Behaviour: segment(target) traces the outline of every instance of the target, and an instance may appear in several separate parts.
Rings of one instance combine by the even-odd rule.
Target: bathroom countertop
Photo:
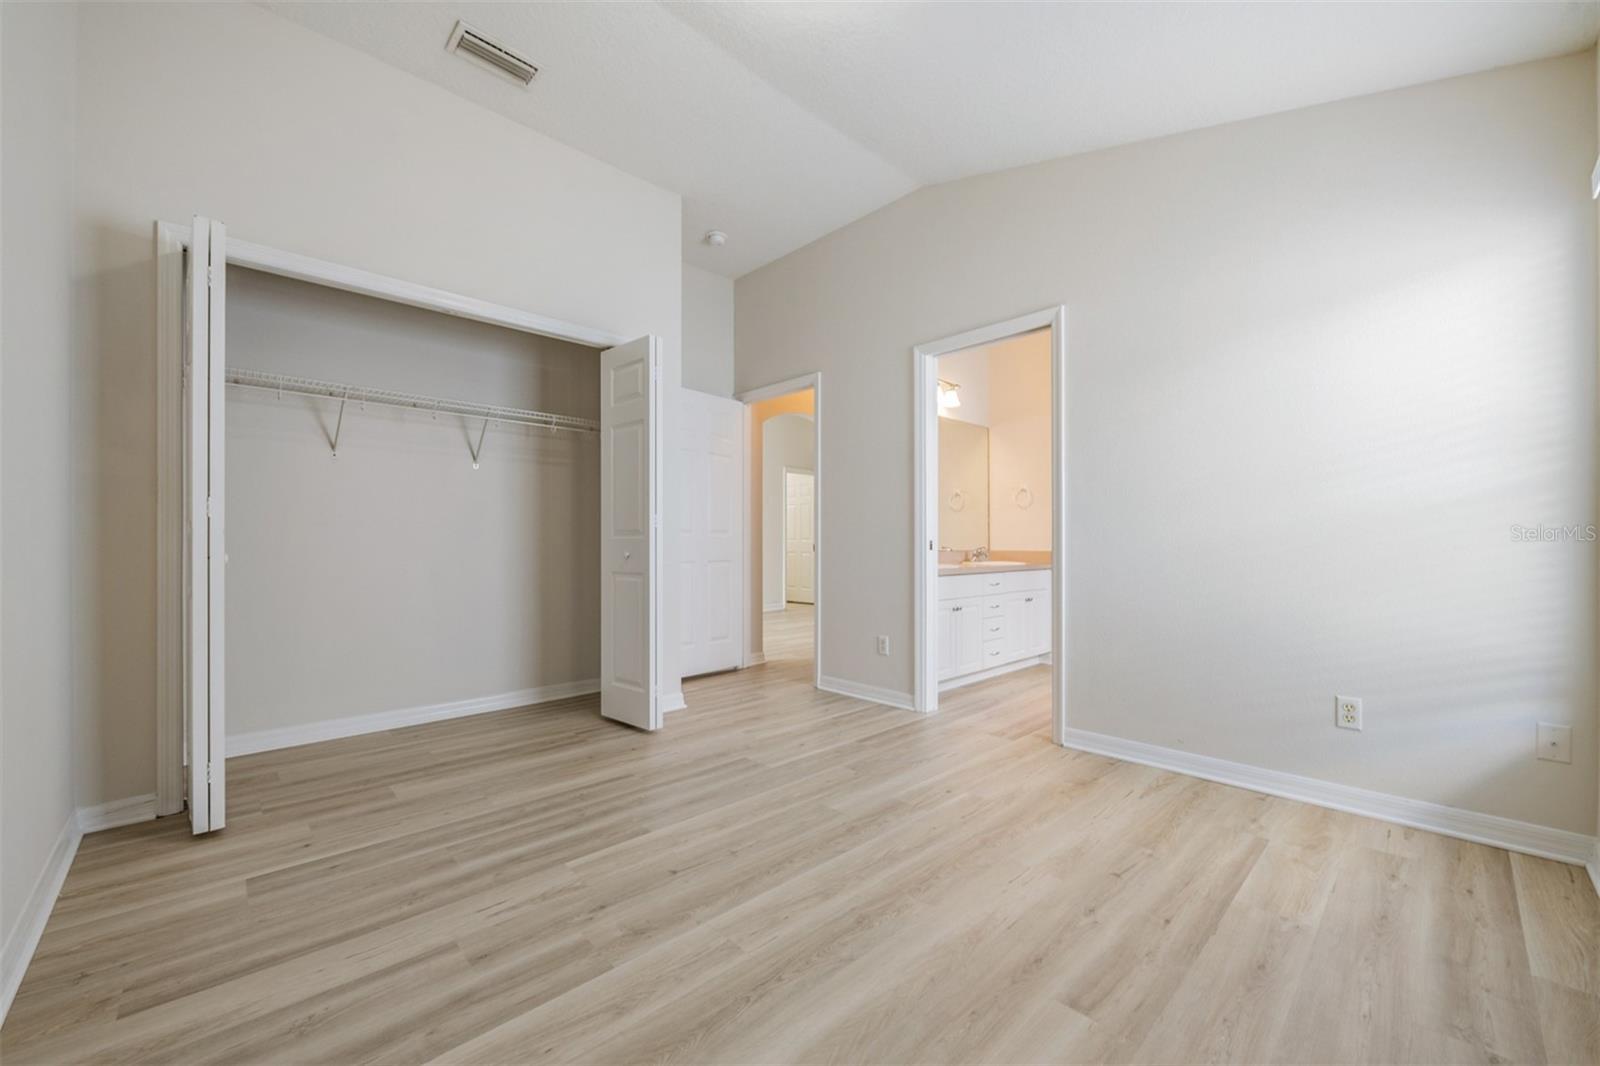
[[[939,577],[981,573],[997,573],[1032,570],[1050,570],[1052,564],[1048,562],[1033,563],[1017,562],[1013,563],[996,561],[982,566],[958,564],[940,565],[939,570]]]

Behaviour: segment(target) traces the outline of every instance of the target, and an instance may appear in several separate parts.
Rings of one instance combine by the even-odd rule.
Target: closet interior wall
[[[472,458],[482,420],[349,402],[338,426],[338,401],[230,387],[227,406],[228,528],[227,666],[230,750],[255,750],[290,732],[357,716],[469,705],[508,706],[594,685],[599,671],[599,445],[597,435],[489,423],[476,470]],[[599,358],[594,349],[245,269],[229,269],[227,340],[230,367],[597,419]]]

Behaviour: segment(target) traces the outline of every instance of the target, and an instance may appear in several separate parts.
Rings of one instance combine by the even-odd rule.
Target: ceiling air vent
[[[531,82],[539,70],[535,65],[475,30],[463,21],[457,21],[447,43],[447,50],[469,56],[525,86]]]

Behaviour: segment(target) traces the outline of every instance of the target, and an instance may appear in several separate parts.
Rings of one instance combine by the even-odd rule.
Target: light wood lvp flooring
[[[1580,869],[1054,747],[1046,739],[1047,671],[1034,669],[951,693],[931,720],[812,690],[808,657],[693,682],[665,731],[649,736],[600,720],[593,697],[230,760],[230,828],[195,840],[178,817],[87,837],[0,1037],[3,1062],[824,1062],[1590,1062],[1600,1059],[1600,904]]]

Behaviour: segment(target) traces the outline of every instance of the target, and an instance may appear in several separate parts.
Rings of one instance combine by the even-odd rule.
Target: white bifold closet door
[[[680,440],[681,504],[674,509],[681,519],[679,545],[681,670],[685,677],[739,668],[743,643],[743,405],[739,401],[682,388],[676,436]]]
[[[184,692],[188,805],[193,833],[201,834],[225,827],[224,547],[226,234],[221,222],[195,217],[187,260],[186,338],[183,382],[185,418],[184,449]]]
[[[659,729],[663,721],[657,674],[659,629],[658,618],[660,567],[660,344],[652,335],[604,351],[601,356],[601,715],[646,730]]]

